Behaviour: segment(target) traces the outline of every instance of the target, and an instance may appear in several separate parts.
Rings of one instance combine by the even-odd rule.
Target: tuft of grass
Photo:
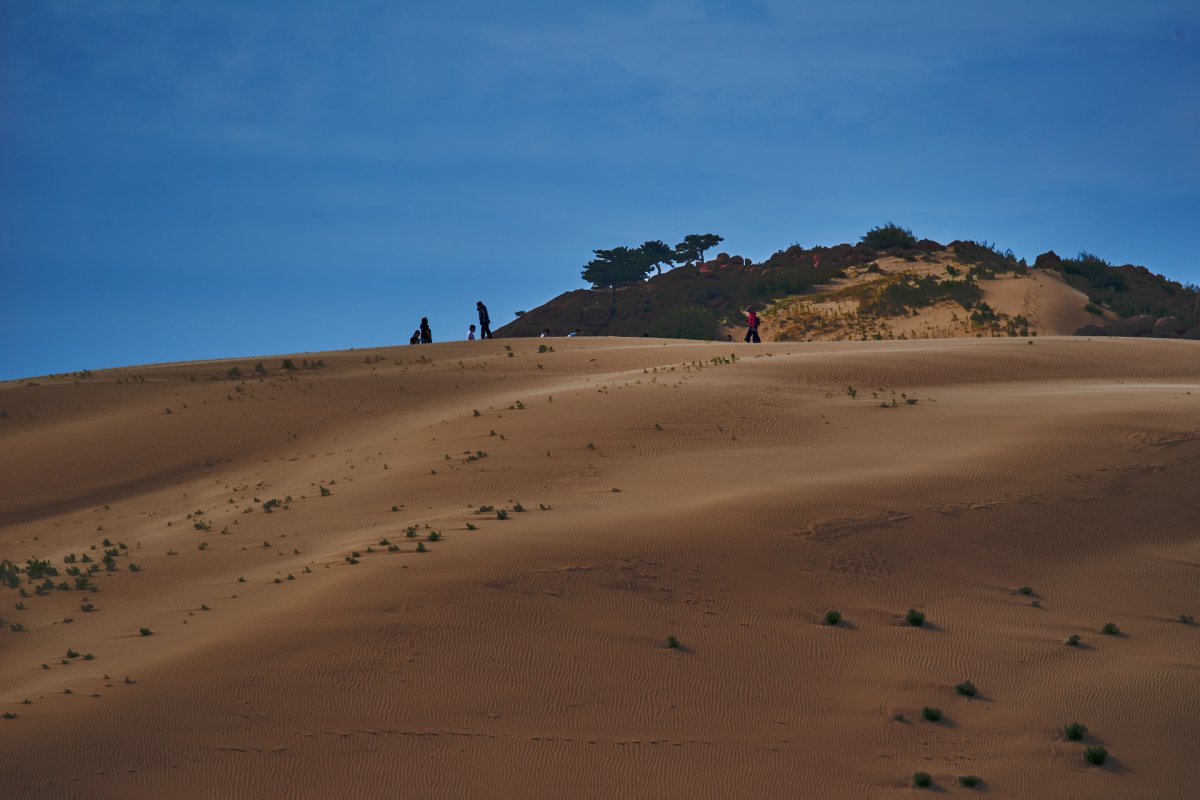
[[[1076,634],[1072,634],[1066,639],[1064,643],[1068,646],[1073,647],[1077,647],[1081,644],[1082,640],[1080,636]]]
[[[69,647],[66,653],[67,657],[71,659],[78,658],[80,653],[76,651]]]
[[[1085,737],[1088,731],[1087,727],[1077,722],[1072,722],[1064,727],[1064,734],[1066,739],[1072,741],[1080,741]]]
[[[17,718],[16,714],[12,712],[4,712],[0,717],[6,720],[11,720]]]
[[[1086,747],[1084,756],[1087,763],[1098,766],[1104,764],[1108,757],[1108,751],[1103,746]]]
[[[497,520],[507,520],[509,517],[507,511],[499,509],[495,511]]]
[[[473,417],[477,417],[481,416],[481,414],[478,409],[474,409],[473,412]]]
[[[667,640],[667,647],[671,649],[677,649],[680,647],[680,643],[675,635],[668,635]]]
[[[423,542],[417,542],[416,552],[421,553],[427,552]]]
[[[893,721],[901,723],[906,723],[907,719],[905,715],[900,712],[896,712],[892,717]]]
[[[839,624],[842,616],[840,612],[835,610],[831,610],[826,612],[824,619],[825,624],[831,626],[835,626]]]
[[[429,542],[435,542],[440,540],[441,536],[440,532],[436,531],[430,531],[427,537]]]
[[[322,497],[331,496],[331,490],[324,486],[320,486],[320,494]]]
[[[973,788],[979,785],[983,780],[978,776],[970,775],[959,776],[958,781],[961,786],[968,788]]]
[[[468,522],[467,524],[466,522],[466,530],[471,531],[473,531],[478,530],[477,526],[476,526],[472,523]]]
[[[1113,636],[1119,635],[1120,631],[1119,627],[1110,621],[1102,626],[1101,631],[1103,634]]]
[[[1034,590],[1028,586],[1024,586],[1017,589],[1017,593],[1026,596],[1031,596],[1034,594]]]
[[[929,773],[923,772],[915,772],[913,776],[913,786],[920,788],[929,788],[932,784],[932,777]]]
[[[926,618],[925,614],[915,609],[910,608],[905,615],[905,620],[909,625],[918,627],[923,625]]]
[[[921,714],[923,719],[932,722],[937,722],[941,720],[942,716],[942,712],[937,707],[927,707],[923,707]]]
[[[969,680],[958,684],[955,687],[955,691],[960,695],[970,697],[974,697],[977,693],[977,689],[973,683]]]
[[[854,386],[851,385],[846,388],[846,394],[852,399],[856,399],[858,393]]]
[[[144,637],[153,635],[153,631],[146,627],[141,627],[139,630],[139,634]]]
[[[526,511],[525,507],[519,502],[513,505],[512,510],[519,513]]]
[[[1181,624],[1188,625],[1193,625],[1195,622],[1195,618],[1191,615],[1186,613],[1182,613],[1178,615],[1178,620]]]

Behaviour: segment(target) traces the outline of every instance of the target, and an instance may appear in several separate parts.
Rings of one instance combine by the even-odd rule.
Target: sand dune
[[[496,341],[297,355],[327,366],[284,371],[281,357],[142,367],[0,385],[0,559],[50,561],[53,587],[113,553],[84,590],[0,588],[0,712],[0,788],[3,797],[893,797],[910,795],[914,771],[929,772],[938,790],[962,793],[957,776],[978,775],[989,797],[1188,798],[1199,780],[1200,628],[1178,620],[1200,611],[1200,345],[1181,341],[1042,338],[740,345],[609,339]],[[1084,741],[1067,741],[1062,726],[1078,720],[1089,728]],[[1087,746],[1108,748],[1103,767],[1084,762]],[[910,607],[928,615],[921,628],[904,623]],[[827,610],[841,611],[841,625],[821,624]],[[924,706],[940,708],[940,722],[922,720]],[[974,698],[955,693],[964,680],[978,687]]]

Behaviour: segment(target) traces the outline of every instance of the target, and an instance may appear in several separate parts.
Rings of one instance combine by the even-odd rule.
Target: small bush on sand
[[[440,540],[441,536],[440,532],[436,531],[431,531],[427,537],[430,542],[435,542]]]
[[[1178,618],[1178,620],[1181,624],[1188,625],[1192,625],[1196,622],[1192,615],[1184,613],[1181,613]]]
[[[1089,764],[1098,766],[1104,764],[1108,756],[1108,751],[1103,746],[1087,747],[1085,753],[1085,759]]]
[[[941,720],[942,716],[942,712],[937,707],[923,707],[921,714],[924,720],[932,722],[937,722]]]
[[[955,687],[956,692],[960,695],[969,697],[973,697],[978,693],[974,683],[968,680],[958,684]]]
[[[497,520],[507,520],[509,517],[507,512],[502,509],[500,509],[495,511]]]
[[[1076,634],[1073,634],[1065,640],[1065,645],[1073,647],[1077,647],[1081,644],[1082,640],[1080,636]]]
[[[1072,741],[1078,741],[1082,740],[1088,731],[1087,727],[1077,722],[1073,722],[1065,726],[1064,733],[1066,739]]]
[[[423,542],[417,542],[416,552],[421,553],[427,552],[425,546]]]
[[[929,788],[932,784],[932,777],[929,773],[923,772],[916,772],[913,776],[913,786],[920,788]]]
[[[973,788],[979,785],[983,781],[979,776],[972,775],[959,776],[958,781],[961,786],[968,788]]]
[[[834,626],[838,625],[841,620],[841,613],[835,610],[831,610],[826,612],[824,619],[825,625]]]
[[[1104,635],[1117,636],[1120,632],[1120,628],[1115,624],[1110,622],[1104,624],[1101,630]]]
[[[918,627],[924,624],[926,617],[924,613],[910,608],[905,615],[905,620],[909,625]]]
[[[672,635],[668,635],[667,640],[667,647],[671,649],[678,649],[680,645],[679,641],[676,636]]]
[[[153,635],[153,631],[147,627],[143,627],[139,629],[139,634],[144,637]]]

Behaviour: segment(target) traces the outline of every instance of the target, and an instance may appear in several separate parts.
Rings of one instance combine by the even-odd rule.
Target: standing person
[[[469,330],[467,338],[468,341],[474,341],[476,338],[476,327],[473,323],[469,326]]]
[[[420,343],[425,344],[432,343],[432,335],[428,320],[425,316],[421,319],[419,331],[420,337]]]
[[[416,345],[420,343],[421,339],[421,333],[419,329],[414,331],[413,335],[410,338],[410,345]]]
[[[490,328],[490,319],[487,308],[482,301],[477,301],[477,308],[480,324],[480,339],[489,339],[493,338]]]
[[[761,343],[759,332],[760,321],[756,312],[751,306],[746,308],[748,330],[744,338],[745,343]]]

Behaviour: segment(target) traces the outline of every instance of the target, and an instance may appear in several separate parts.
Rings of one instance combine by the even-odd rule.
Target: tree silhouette
[[[721,236],[713,234],[693,234],[684,236],[683,241],[676,246],[675,250],[677,261],[698,261],[702,262],[705,251],[715,246],[725,239]]]
[[[638,249],[647,266],[647,272],[652,268],[656,270],[657,274],[661,276],[661,264],[673,264],[676,259],[675,251],[663,242],[659,240],[650,240],[643,243]]]
[[[611,310],[615,316],[615,290],[617,286],[631,284],[644,280],[649,268],[645,257],[639,250],[622,246],[607,250],[599,249],[593,251],[597,257],[585,265],[581,274],[584,280],[590,283],[596,289],[607,287],[611,288]]]

